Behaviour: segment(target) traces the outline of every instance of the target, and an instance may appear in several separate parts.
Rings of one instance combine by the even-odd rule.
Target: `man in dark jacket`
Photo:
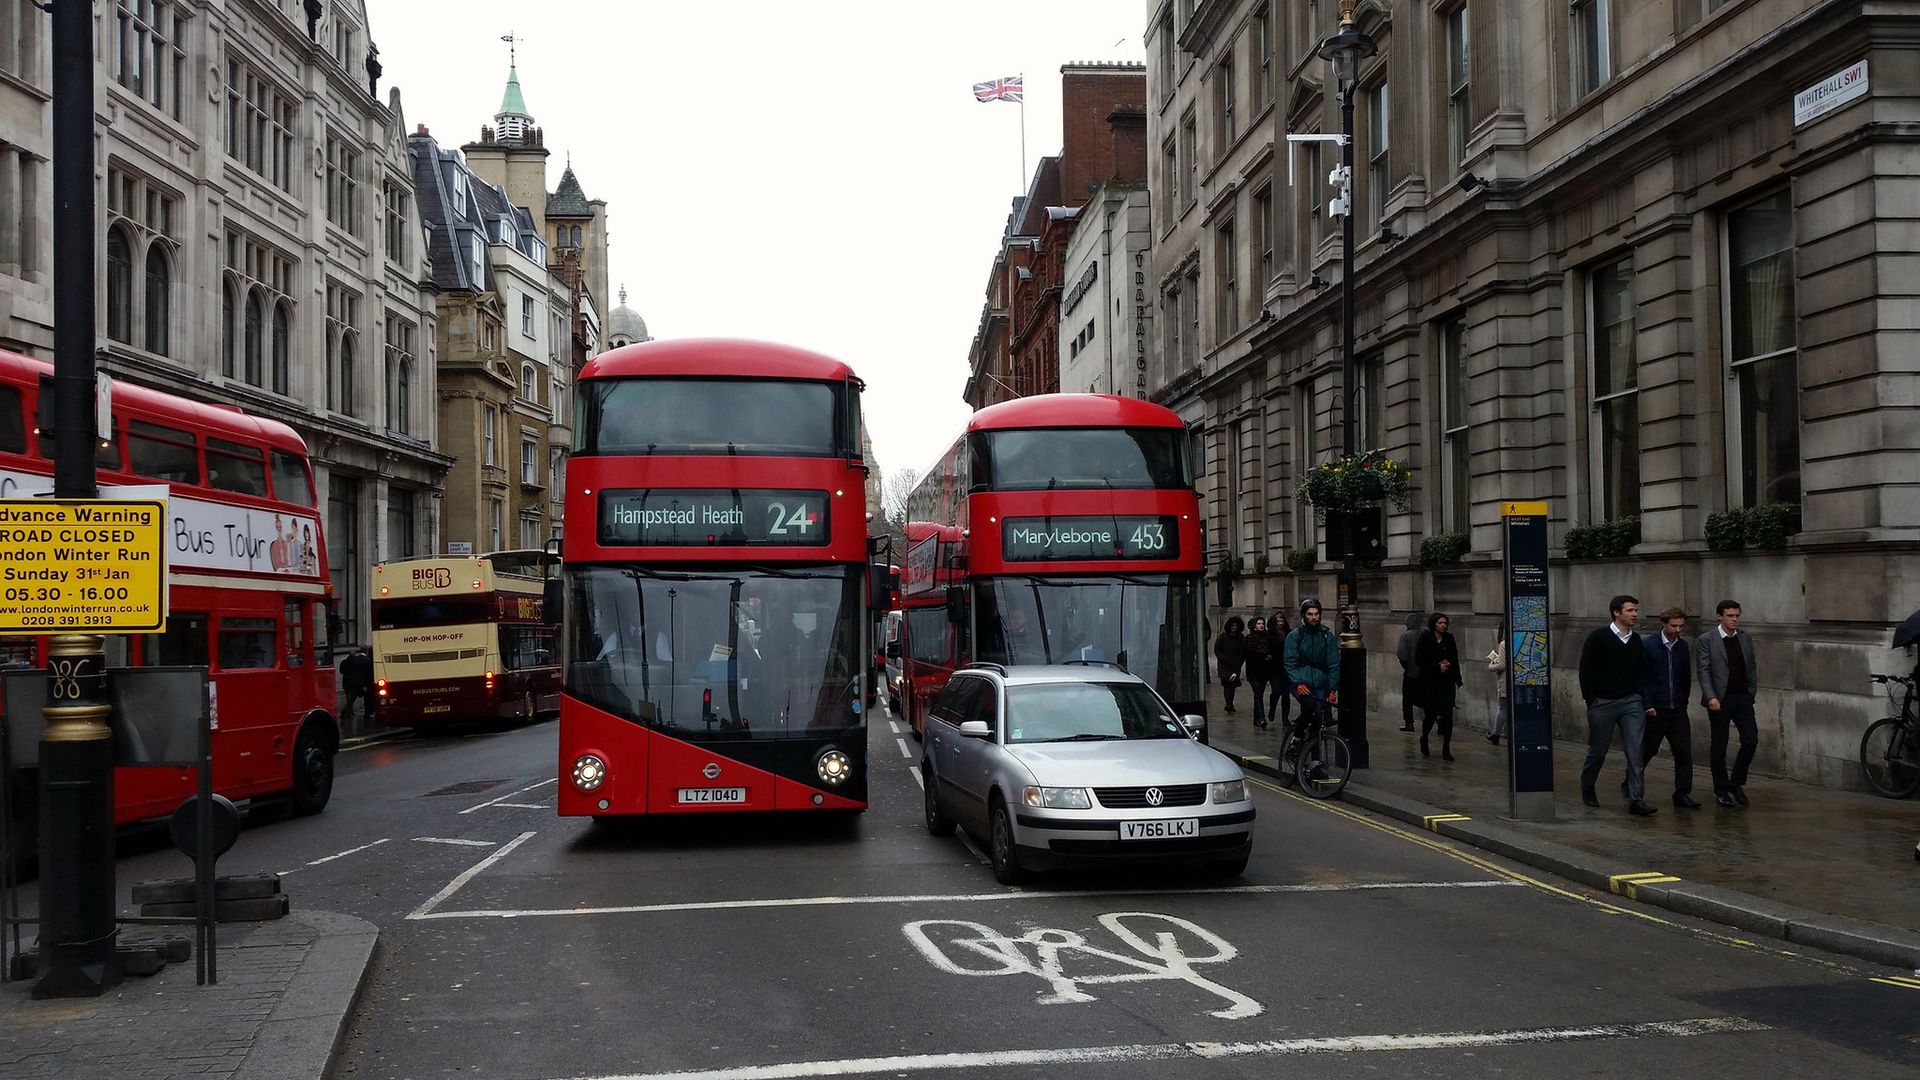
[[[341,717],[343,722],[351,718],[356,699],[361,702],[363,718],[369,722],[372,718],[372,693],[374,684],[373,667],[370,648],[362,647],[342,660],[338,666],[346,698]]]
[[[1410,613],[1406,620],[1406,629],[1398,641],[1396,655],[1403,672],[1402,692],[1403,704],[1403,732],[1414,731],[1413,712],[1418,696],[1418,671],[1415,653],[1421,633],[1420,616],[1416,613]]]
[[[1645,651],[1634,631],[1640,609],[1636,597],[1619,594],[1610,601],[1611,622],[1591,633],[1584,644],[1579,665],[1580,691],[1588,707],[1589,749],[1581,775],[1582,799],[1588,807],[1599,807],[1595,784],[1617,729],[1621,732],[1627,764],[1628,811],[1636,816],[1651,816],[1658,811],[1644,800],[1644,780],[1641,756],[1645,719],[1641,696],[1644,685]]]
[[[1287,678],[1301,702],[1303,719],[1310,714],[1315,697],[1323,698],[1329,705],[1337,704],[1341,675],[1340,643],[1333,631],[1322,623],[1322,608],[1317,599],[1308,598],[1301,603],[1302,620],[1286,637],[1282,664]]]
[[[1661,629],[1643,639],[1646,667],[1642,696],[1646,719],[1642,753],[1643,766],[1656,758],[1663,739],[1670,745],[1675,763],[1675,786],[1673,800],[1675,807],[1698,809],[1701,805],[1691,797],[1693,769],[1688,701],[1691,689],[1693,660],[1691,647],[1683,636],[1687,614],[1676,606],[1660,612]]]
[[[1758,735],[1755,714],[1755,692],[1759,683],[1752,634],[1740,631],[1741,606],[1733,600],[1723,600],[1715,607],[1718,624],[1697,640],[1696,653],[1702,702],[1708,710],[1710,729],[1710,765],[1714,781],[1716,802],[1727,807],[1749,805],[1744,787],[1757,747]],[[1730,727],[1738,731],[1741,744],[1731,771],[1726,762]]]

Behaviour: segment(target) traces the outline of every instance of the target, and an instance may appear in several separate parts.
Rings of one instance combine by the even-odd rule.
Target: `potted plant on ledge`
[[[1338,561],[1349,559],[1376,560],[1384,553],[1383,505],[1390,504],[1397,510],[1407,510],[1412,500],[1411,468],[1407,462],[1391,458],[1384,451],[1373,450],[1357,455],[1347,455],[1309,469],[1299,484],[1299,497],[1326,515],[1328,558]]]

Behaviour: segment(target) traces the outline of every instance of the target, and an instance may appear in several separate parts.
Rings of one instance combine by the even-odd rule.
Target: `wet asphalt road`
[[[344,755],[332,806],[321,817],[249,827],[221,871],[280,870],[296,906],[350,912],[379,924],[383,938],[335,1076],[552,1078],[687,1075],[720,1078],[837,1076],[1138,1077],[1596,1075],[1910,1077],[1920,1065],[1920,992],[1870,981],[1893,972],[1732,936],[1709,924],[1670,920],[1349,809],[1260,788],[1255,859],[1243,881],[1195,883],[1177,875],[1048,876],[1026,890],[1004,889],[963,841],[928,837],[903,746],[882,719],[871,736],[873,810],[853,822],[726,820],[597,827],[553,813],[554,725],[376,744]],[[180,856],[134,847],[121,864],[122,882],[183,872]]]

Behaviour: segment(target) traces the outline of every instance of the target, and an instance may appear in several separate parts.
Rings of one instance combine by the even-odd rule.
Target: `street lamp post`
[[[1354,24],[1356,0],[1341,0],[1339,28],[1316,51],[1333,66],[1341,113],[1340,214],[1342,218],[1341,297],[1342,347],[1342,451],[1348,455],[1359,455],[1356,409],[1355,312],[1354,306],[1355,238],[1353,172],[1354,96],[1361,61],[1377,53],[1377,44]],[[1349,743],[1355,767],[1368,767],[1369,751],[1366,735],[1366,648],[1360,631],[1353,521],[1350,516],[1339,581],[1340,644],[1342,651],[1339,722],[1342,737]]]

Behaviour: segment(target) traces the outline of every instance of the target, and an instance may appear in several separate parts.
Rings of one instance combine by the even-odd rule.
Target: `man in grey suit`
[[[1717,804],[1727,807],[1750,805],[1744,787],[1751,763],[1757,751],[1757,724],[1755,716],[1755,691],[1758,685],[1755,649],[1750,635],[1739,631],[1741,609],[1737,601],[1722,600],[1716,607],[1718,624],[1699,638],[1696,653],[1701,700],[1708,710],[1711,735],[1710,762]],[[1738,729],[1740,744],[1731,772],[1726,761],[1730,727]]]

